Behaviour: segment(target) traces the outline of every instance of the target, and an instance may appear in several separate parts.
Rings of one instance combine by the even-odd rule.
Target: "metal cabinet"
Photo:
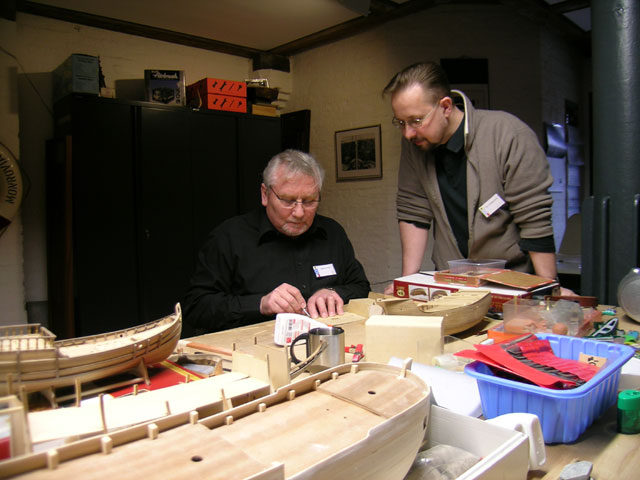
[[[210,230],[225,219],[258,206],[260,175],[267,161],[281,149],[279,118],[210,111],[194,111],[187,108],[157,106],[153,104],[73,95],[56,104],[56,137],[50,142],[47,163],[47,188],[49,307],[49,325],[59,338],[89,335],[133,326],[169,314],[186,290],[198,251]]]

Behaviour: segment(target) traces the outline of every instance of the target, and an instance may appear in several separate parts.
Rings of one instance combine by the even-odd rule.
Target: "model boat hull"
[[[197,421],[195,413],[166,416],[153,422],[69,444],[48,452],[23,456],[0,464],[0,470],[18,478],[59,479],[75,478],[110,479],[168,478],[177,479],[300,479],[400,480],[406,475],[425,436],[430,408],[430,389],[421,379],[407,369],[372,363],[337,366],[283,387],[270,395]]]
[[[487,290],[460,290],[427,302],[410,299],[386,297],[378,298],[377,303],[383,307],[385,314],[390,315],[406,315],[443,316],[443,334],[450,335],[463,331],[476,325],[484,318],[491,305],[491,292]]]
[[[150,365],[164,360],[171,354],[180,338],[182,323],[180,307],[176,305],[176,312],[159,320],[135,327],[103,334],[66,340],[53,341],[54,336],[44,328],[35,329],[31,326],[18,326],[2,327],[0,334],[0,395],[15,394],[21,391],[31,392],[83,383],[110,376],[143,365]]]

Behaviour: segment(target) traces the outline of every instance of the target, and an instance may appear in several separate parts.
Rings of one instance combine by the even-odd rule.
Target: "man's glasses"
[[[300,205],[304,209],[311,209],[317,207],[320,201],[320,194],[318,199],[313,200],[309,200],[297,201],[297,200],[281,198],[271,186],[269,187],[276,197],[280,202],[283,207],[290,209],[294,209],[296,205]]]
[[[423,117],[413,118],[407,121],[400,120],[394,117],[392,120],[392,124],[399,129],[404,129],[407,125],[414,129],[420,128],[424,123],[438,108],[440,102],[436,102],[433,106],[432,110],[427,114]]]

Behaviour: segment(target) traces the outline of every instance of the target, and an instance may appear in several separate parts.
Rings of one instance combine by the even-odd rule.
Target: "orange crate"
[[[246,113],[247,111],[247,103],[245,98],[221,95],[209,94],[207,96],[206,107],[207,109],[228,111]]]
[[[203,96],[206,94],[214,94],[241,97],[247,97],[247,87],[246,82],[235,81],[215,78],[205,78],[197,82],[188,86],[188,88],[198,89]]]

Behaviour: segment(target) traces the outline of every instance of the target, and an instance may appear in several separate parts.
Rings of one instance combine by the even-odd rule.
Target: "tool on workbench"
[[[352,354],[352,362],[358,362],[364,358],[363,345],[364,344],[360,344],[354,345],[353,344],[348,347],[345,347],[345,353],[349,353]]]

